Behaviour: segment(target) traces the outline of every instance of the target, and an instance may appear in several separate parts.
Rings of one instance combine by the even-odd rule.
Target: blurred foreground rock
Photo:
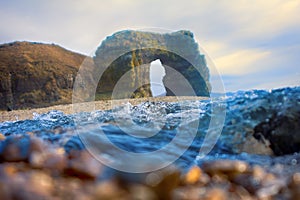
[[[0,193],[1,199],[152,199],[211,199],[215,200],[232,199],[299,199],[300,195],[300,168],[298,163],[290,164],[293,168],[283,164],[281,167],[274,167],[273,171],[257,165],[251,165],[243,161],[233,160],[227,160],[205,161],[199,166],[194,166],[184,173],[173,167],[169,167],[152,173],[144,174],[140,180],[125,178],[120,179],[118,174],[113,175],[108,179],[99,179],[103,172],[105,167],[91,156],[86,150],[73,150],[67,153],[62,148],[46,142],[31,135],[21,136],[8,136],[1,141],[0,158],[1,156],[0,171]],[[129,176],[136,176],[134,173]],[[291,172],[286,173],[287,169]]]

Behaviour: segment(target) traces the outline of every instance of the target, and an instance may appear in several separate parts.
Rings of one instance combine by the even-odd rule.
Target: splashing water
[[[261,90],[241,91],[234,93],[227,93],[227,98],[216,98],[213,102],[209,100],[194,100],[184,101],[180,103],[176,102],[145,102],[136,106],[128,104],[114,108],[113,110],[103,111],[84,112],[70,115],[66,115],[60,111],[52,111],[42,114],[33,113],[33,119],[20,121],[0,123],[0,132],[5,135],[24,134],[31,132],[45,140],[63,147],[68,151],[72,149],[83,149],[85,147],[76,133],[75,129],[85,130],[89,132],[92,137],[99,137],[98,130],[101,128],[111,143],[126,151],[137,153],[152,152],[162,148],[172,141],[177,134],[185,135],[187,139],[194,130],[196,135],[188,149],[181,155],[176,154],[181,148],[185,148],[185,137],[182,137],[182,141],[177,142],[173,148],[164,150],[160,155],[160,159],[177,156],[181,157],[174,163],[179,166],[185,168],[195,163],[199,164],[205,159],[229,158],[233,159],[252,160],[254,163],[263,160],[269,161],[263,156],[242,153],[241,147],[253,132],[255,126],[264,121],[268,121],[276,113],[295,108],[299,108],[300,102],[300,87],[295,88],[287,88],[268,91]],[[212,107],[221,108],[226,103],[226,117],[221,135],[209,155],[204,158],[199,155],[199,149],[204,146],[203,141],[208,129],[209,123],[213,116]],[[115,159],[113,152],[110,152],[110,148],[104,149],[108,145],[105,141],[99,140],[100,142],[96,145],[102,146],[103,155],[110,159]],[[195,120],[199,120],[199,126],[190,126]],[[119,157],[116,162],[127,162]],[[58,127],[61,132],[57,133]]]

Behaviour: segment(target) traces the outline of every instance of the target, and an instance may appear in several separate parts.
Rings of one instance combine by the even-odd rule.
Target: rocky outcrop
[[[151,96],[149,74],[149,67],[151,62],[159,58],[164,67],[165,65],[166,75],[163,80],[164,85],[166,86],[167,96],[175,96],[174,92],[178,96],[209,96],[210,89],[209,78],[209,73],[204,56],[200,54],[197,43],[194,39],[193,34],[189,31],[181,31],[163,34],[148,32],[133,31],[128,30],[118,32],[106,38],[97,49],[94,61],[98,69],[94,72],[95,80],[99,79],[99,84],[97,88],[97,94],[102,95],[111,96],[117,84],[118,88],[117,94],[116,98],[131,97],[142,97]],[[187,92],[185,81],[187,80],[192,87],[194,94]],[[175,72],[179,73],[184,77],[182,81],[178,79],[178,75]]]
[[[62,104],[71,103],[72,99],[71,96],[72,94],[73,84],[79,68],[86,56],[69,51],[59,46],[52,44],[45,44],[29,42],[15,42],[1,45],[0,46],[0,109],[10,110],[13,109],[39,107],[43,107],[58,104]]]
[[[275,99],[278,101],[280,106],[277,106],[274,110],[271,117],[260,123],[255,127],[254,132],[254,137],[259,140],[265,143],[267,140],[273,151],[276,155],[280,155],[291,154],[296,152],[300,152],[300,105],[299,107],[300,98],[299,94],[300,88],[296,88],[299,90],[293,89],[295,90],[290,89],[282,90],[284,89],[277,90],[277,93],[282,94]],[[292,96],[295,98],[290,98]]]
[[[253,154],[278,155],[285,155],[300,152],[300,109],[299,105],[300,99],[300,87],[296,87],[294,88],[289,88],[275,89],[269,92],[263,90],[241,91],[232,94],[228,92],[226,101],[227,107],[226,118],[221,137],[228,135],[235,137],[229,141],[233,142],[232,146],[236,148],[235,153],[247,152]]]

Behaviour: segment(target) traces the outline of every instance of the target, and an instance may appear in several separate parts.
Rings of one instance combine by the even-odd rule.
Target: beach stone
[[[123,197],[127,196],[127,192],[123,189],[119,187],[117,183],[113,180],[107,180],[109,181],[105,181],[98,183],[95,187],[94,194],[95,198],[93,199],[126,199]]]
[[[5,134],[4,136],[1,132],[0,135],[0,141],[6,140],[5,139]]]
[[[43,168],[50,169],[55,171],[62,172],[67,166],[67,160],[65,155],[63,154],[59,154],[50,150],[48,151],[50,152],[42,152],[44,153],[39,152],[35,152],[31,153],[29,160],[29,164],[30,163],[32,167],[37,168]]]
[[[252,194],[256,194],[255,193],[261,186],[261,182],[257,180],[250,174],[241,174],[237,176],[236,176],[233,181],[234,183],[243,187],[249,192]]]
[[[276,197],[277,196],[278,196],[285,186],[284,185],[281,181],[277,180],[278,181],[269,182],[267,186],[263,185],[262,188],[258,189],[256,192],[256,196],[261,199],[271,199]]]
[[[80,178],[88,178],[95,179],[99,176],[101,171],[103,167],[101,163],[93,157],[92,156],[89,152],[85,150],[81,151],[72,150],[69,154],[69,158],[68,165],[66,171],[67,174],[72,176],[76,176]]]
[[[1,142],[0,151],[0,160],[5,161],[12,162],[25,161],[27,160],[30,153],[30,137],[28,136],[7,136],[5,140]]]
[[[254,194],[258,189],[262,187],[262,182],[266,175],[267,174],[262,167],[258,166],[255,166],[247,173],[240,174],[235,177],[234,176],[233,182],[244,187],[245,188],[251,193]]]
[[[11,163],[5,164],[0,166],[0,199],[23,199],[27,200],[32,199],[50,199],[51,196],[54,190],[52,178],[46,173],[42,171],[34,171],[30,170],[23,165],[18,165],[14,166],[15,165]],[[12,173],[8,171],[15,171]],[[5,186],[2,186],[4,182]]]
[[[185,173],[184,182],[187,184],[194,184],[198,182],[203,172],[202,171],[198,166],[193,166],[187,173],[186,175]]]
[[[201,167],[203,170],[205,172],[211,175],[216,174],[240,174],[245,172],[249,169],[249,165],[245,162],[244,161],[230,160],[216,160],[214,161],[208,161],[203,163]]]
[[[178,188],[175,189],[173,193],[172,199],[177,200],[196,200],[203,199],[203,197],[205,193],[207,190],[205,187],[200,187],[193,185],[195,186],[188,185],[190,186],[182,186]]]
[[[28,179],[28,182],[27,187],[28,191],[32,191],[32,192],[42,196],[47,197],[51,195],[51,194],[54,190],[53,180],[48,174],[41,172],[36,171],[32,173],[31,173]]]
[[[151,188],[144,186],[140,184],[135,184],[130,186],[130,191],[129,191],[131,198],[131,199],[135,199],[150,200],[158,200],[158,198],[157,196]]]
[[[10,163],[6,163],[2,165],[1,166],[1,173],[6,177],[11,177],[15,176],[15,174],[19,171],[17,166]]]
[[[245,173],[235,176],[233,180],[232,181],[236,184],[244,187],[249,193],[253,194],[261,199],[266,199],[271,198],[276,195],[285,187],[286,183],[284,180],[277,177],[274,174],[266,172],[262,167],[258,166],[254,166],[252,169]]]
[[[46,151],[48,147],[47,146],[41,139],[34,136],[32,137],[30,137],[30,153],[33,152],[42,152]]]
[[[227,200],[228,198],[227,192],[224,189],[220,188],[212,188],[208,190],[205,195],[203,199],[206,200]]]
[[[183,183],[187,185],[190,184],[197,184],[195,183],[207,184],[210,180],[209,176],[203,172],[201,168],[197,166],[194,166],[190,168],[188,172],[184,175],[183,179]]]
[[[4,140],[0,143],[0,159],[4,161],[10,162],[27,161],[32,153],[33,152],[42,152],[46,150],[46,144],[40,139],[35,137],[31,137],[27,135],[15,135],[13,136],[9,136]]]
[[[153,190],[156,194],[159,199],[171,199],[173,194],[174,189],[179,186],[180,182],[180,174],[179,170],[173,167],[170,167],[166,168],[157,172],[155,172],[160,178],[156,185],[152,185]]]
[[[294,173],[291,178],[289,185],[289,186],[291,193],[293,199],[300,199],[300,173]]]

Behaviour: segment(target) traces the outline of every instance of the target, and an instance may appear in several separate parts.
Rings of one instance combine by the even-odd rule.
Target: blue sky
[[[141,29],[155,27],[172,30],[187,29],[193,32],[199,44],[211,58],[223,80],[226,91],[244,90],[253,88],[258,89],[267,89],[300,85],[300,69],[299,65],[300,57],[300,0],[254,0],[250,1],[242,0],[212,0],[208,1],[194,0],[177,1],[171,0],[112,0],[108,1],[96,0],[11,0],[7,1],[0,1],[0,43],[24,40],[35,41],[58,44],[68,49],[90,55],[106,36],[119,30],[126,29]],[[218,75],[212,69],[212,80]]]

